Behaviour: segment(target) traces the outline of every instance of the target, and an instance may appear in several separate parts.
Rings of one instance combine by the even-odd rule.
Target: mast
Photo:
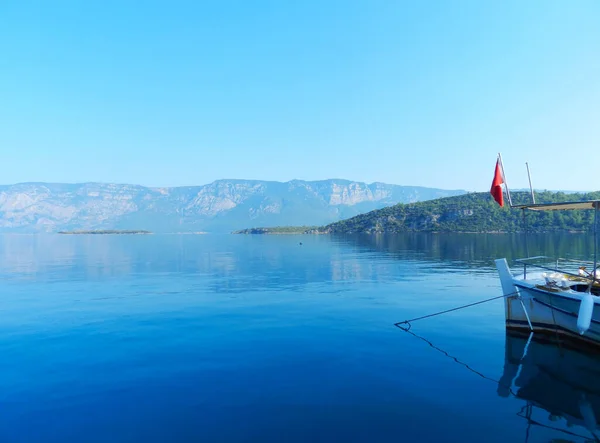
[[[512,208],[512,202],[509,188],[507,183],[504,169],[501,155],[502,154],[498,153],[498,157],[500,161],[500,164],[502,171],[503,178],[507,193],[509,204]]]
[[[587,292],[590,293],[594,283],[598,280],[596,274],[596,269],[598,265],[597,263],[598,245],[597,239],[598,235],[597,236],[598,226],[598,211],[600,206],[600,202],[596,201],[593,202],[594,214],[593,226],[594,230],[593,232],[594,252],[594,262],[592,271],[590,275],[591,280],[588,287]]]
[[[527,215],[525,209],[522,209],[523,222],[524,232],[524,240],[526,257],[530,256],[529,252],[528,243],[528,234]],[[526,266],[524,263],[524,276],[526,279]]]
[[[597,236],[598,226],[598,216],[599,206],[600,206],[599,202],[595,202],[594,207],[594,264],[592,278],[593,276],[592,285],[596,280],[597,259],[598,247]]]
[[[527,161],[526,164],[528,176],[530,188],[532,200],[532,203],[535,204],[535,200],[534,193],[531,180],[530,172],[529,167]]]

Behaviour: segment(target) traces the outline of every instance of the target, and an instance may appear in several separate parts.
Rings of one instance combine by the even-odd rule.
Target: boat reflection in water
[[[578,347],[563,341],[559,343],[552,337],[539,334],[530,334],[507,330],[504,371],[498,385],[498,393],[502,398],[513,395],[528,402],[519,415],[527,419],[530,425],[539,425],[545,427],[564,426],[575,435],[588,434],[589,441],[600,441],[598,431],[600,415],[600,355],[589,349]],[[542,423],[546,419],[550,422],[546,425]],[[536,407],[547,411],[536,411]]]

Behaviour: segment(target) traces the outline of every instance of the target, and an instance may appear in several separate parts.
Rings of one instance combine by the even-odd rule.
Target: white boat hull
[[[549,288],[534,278],[526,279],[522,277],[516,277],[511,274],[505,259],[496,260],[505,298],[505,315],[507,328],[512,329],[532,330],[537,332],[548,333],[565,336],[600,346],[600,297],[592,296],[593,304],[589,326],[582,335],[578,326],[578,319],[580,315],[580,309],[583,298],[590,295],[565,288]]]

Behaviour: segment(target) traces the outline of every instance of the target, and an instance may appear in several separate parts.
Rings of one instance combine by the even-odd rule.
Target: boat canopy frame
[[[563,271],[559,271],[567,275],[585,278],[590,281],[588,290],[591,291],[592,286],[600,282],[600,276],[597,275],[598,267],[598,213],[600,209],[600,200],[587,200],[589,201],[569,202],[562,202],[522,205],[511,205],[511,208],[521,209],[525,217],[525,210],[540,211],[571,210],[594,210],[593,231],[593,267],[589,277],[578,275]],[[528,264],[524,261],[540,258],[548,258],[544,256],[536,256],[515,260],[524,263],[524,278],[526,278],[526,269]],[[560,259],[556,259],[556,270],[546,267],[529,263],[529,266],[550,270],[558,271],[558,263]],[[527,231],[524,233],[527,235]]]
[[[589,200],[587,201],[564,202],[546,203],[540,204],[518,205],[513,205],[510,207],[517,209],[526,209],[534,211],[573,210],[595,210],[597,211],[600,207],[600,200]]]

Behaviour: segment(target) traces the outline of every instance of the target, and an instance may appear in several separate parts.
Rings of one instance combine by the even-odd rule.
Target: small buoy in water
[[[301,243],[300,241],[299,245],[303,245],[302,241]]]
[[[581,302],[578,316],[577,321],[577,328],[581,335],[582,335],[589,329],[591,322],[594,307],[594,303],[593,296],[589,293],[585,293],[582,298]]]

